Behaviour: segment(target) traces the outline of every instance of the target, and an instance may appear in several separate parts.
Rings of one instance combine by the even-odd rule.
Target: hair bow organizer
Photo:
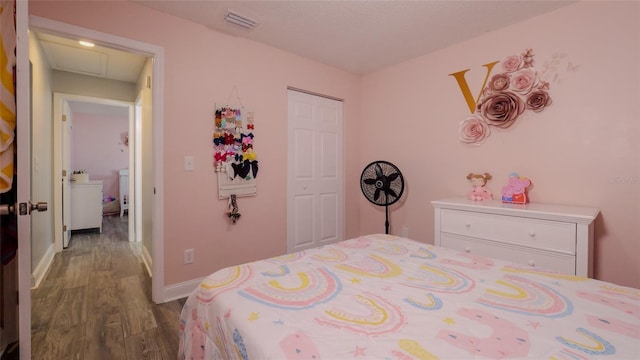
[[[243,106],[233,107],[226,105],[216,104],[214,116],[214,129],[212,138],[213,152],[213,163],[218,180],[218,189],[219,199],[229,199],[227,214],[234,224],[240,216],[237,204],[237,197],[252,196],[257,195],[258,158],[254,148],[255,138],[254,132],[255,128],[253,112]],[[238,94],[235,85],[233,90]]]

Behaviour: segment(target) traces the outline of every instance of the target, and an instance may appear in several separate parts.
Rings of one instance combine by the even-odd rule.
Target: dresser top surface
[[[99,185],[103,185],[103,181],[101,180],[88,180],[90,181],[80,182],[76,182],[78,181],[72,182],[70,182],[71,186],[86,186],[90,185],[92,186]]]
[[[434,208],[452,209],[513,216],[563,221],[571,221],[579,223],[590,223],[597,217],[599,210],[595,208],[565,205],[537,203],[519,204],[504,203],[499,200],[489,200],[475,201],[462,197],[454,197],[445,199],[430,201]]]

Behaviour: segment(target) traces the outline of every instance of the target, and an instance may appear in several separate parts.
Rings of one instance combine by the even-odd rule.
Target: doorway
[[[17,20],[18,26],[18,69],[29,69],[29,57],[28,52],[30,40],[28,36],[27,27],[34,31],[45,32],[71,38],[88,38],[105,45],[124,50],[144,54],[152,58],[149,66],[154,77],[152,82],[150,77],[145,83],[148,87],[149,99],[155,100],[149,103],[150,149],[151,156],[145,160],[151,170],[149,178],[142,183],[143,190],[154,195],[149,197],[151,210],[143,216],[148,216],[151,229],[146,245],[153,261],[151,265],[152,274],[152,299],[156,304],[166,301],[163,287],[164,277],[163,230],[162,226],[163,210],[163,168],[162,164],[163,94],[163,49],[157,46],[43,18],[28,15],[26,8],[21,6],[22,2],[18,2]],[[19,243],[19,279],[20,297],[19,322],[28,326],[20,326],[20,349],[28,354],[31,349],[29,324],[31,323],[30,307],[31,303],[30,295],[32,268],[32,260],[30,222],[27,216],[21,216],[18,225],[20,234]],[[30,105],[26,99],[30,99],[29,90],[30,74],[18,71],[18,115],[18,127],[26,130],[18,133],[23,134],[21,144],[27,145],[31,141],[28,137]],[[31,175],[27,172],[22,174],[18,180],[18,189],[25,189],[18,191],[18,201],[24,202],[31,197],[30,188]],[[18,168],[31,168],[31,160],[28,149],[18,154]]]
[[[141,187],[135,189],[134,180],[141,167],[141,156],[136,163],[134,151],[142,139],[131,132],[136,120],[132,102],[53,92],[53,174],[62,174],[54,178],[54,202],[52,209],[55,219],[62,219],[54,223],[54,248],[57,253],[68,246],[73,228],[70,224],[71,219],[70,208],[70,196],[71,178],[77,169],[86,168],[87,160],[80,164],[71,164],[74,153],[78,158],[78,152],[93,153],[94,147],[99,147],[94,151],[101,154],[101,163],[115,162],[123,166],[112,167],[110,176],[104,172],[96,178],[91,170],[88,174],[90,180],[103,180],[103,196],[116,197],[120,200],[122,191],[113,188],[117,184],[130,190],[128,198],[133,199]],[[83,121],[93,121],[94,117],[104,121],[108,120],[122,122],[126,117],[126,125],[114,126],[100,126],[101,130],[94,130],[95,126],[87,127],[90,131],[71,131],[74,125],[79,129],[81,124],[74,115],[81,116]],[[135,217],[140,215],[140,208],[131,200],[129,204],[132,211],[128,211],[129,220],[129,241],[136,241]],[[86,138],[90,144],[87,149],[76,149],[72,152],[72,144],[81,141],[78,137]],[[127,184],[120,184],[119,171],[122,167],[129,169]],[[111,131],[111,138],[103,139]],[[90,159],[91,163],[99,159]],[[126,159],[126,165],[121,161]],[[112,154],[108,155],[110,149]]]

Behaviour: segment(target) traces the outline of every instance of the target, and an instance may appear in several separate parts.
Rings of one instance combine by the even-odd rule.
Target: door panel
[[[296,216],[294,224],[294,230],[296,242],[296,247],[305,247],[312,246],[314,242],[313,225],[314,200],[312,195],[296,195],[294,198],[294,212]]]
[[[335,242],[338,237],[338,225],[335,213],[338,213],[338,199],[335,193],[320,194],[320,217],[321,215],[320,224],[320,241],[322,244]]]
[[[342,102],[334,100],[290,90],[289,95],[288,137],[287,214],[287,243],[289,252],[300,250],[343,240],[343,205],[342,130]]]
[[[17,69],[16,78],[17,86],[16,91],[17,117],[16,130],[17,174],[16,188],[18,203],[24,203],[28,204],[31,198],[31,152],[31,79],[29,59],[28,20],[28,1],[16,1],[16,65]],[[18,216],[18,233],[19,289],[19,339],[21,358],[28,359],[31,353],[31,298],[30,294],[32,269],[31,264],[31,221],[30,216]]]

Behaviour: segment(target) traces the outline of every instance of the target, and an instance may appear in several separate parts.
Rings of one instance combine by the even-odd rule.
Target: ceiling
[[[76,39],[71,39],[35,31],[35,35],[43,50],[44,54],[51,69],[107,79],[133,83],[137,82],[138,77],[148,57],[142,55],[123,51],[97,44],[92,49],[80,45]],[[78,101],[69,101],[70,110],[76,113],[97,114],[110,116],[129,117],[129,111],[126,106],[118,106],[101,103]]]
[[[90,48],[81,45],[75,40],[36,31],[36,36],[52,69],[108,79],[135,83],[142,69],[147,58],[142,55],[119,50],[98,44]]]
[[[478,0],[423,1],[394,0],[369,1],[297,0],[208,1],[202,0],[129,0],[144,6],[201,24],[208,28],[235,36],[266,44],[356,74],[364,74],[447,47],[451,45],[570,4],[576,1],[531,0],[527,1],[513,0],[500,1]],[[135,82],[146,60],[145,56],[122,51],[98,44],[92,48],[83,48],[77,41],[43,33],[36,33],[51,67],[57,70],[128,82]],[[223,20],[229,10],[256,21],[258,25],[252,30],[245,30]],[[76,102],[72,110],[85,112],[96,111],[95,107],[83,106]],[[99,111],[111,112],[115,110],[106,108]]]
[[[526,0],[491,1],[487,0],[421,0],[346,1],[272,0],[230,1],[177,0],[132,0],[138,4],[201,24],[209,28],[262,43],[329,65],[357,74],[366,74],[384,67],[420,56],[532,17],[552,11],[576,1]],[[256,29],[248,31],[223,21],[228,9],[258,22]]]

